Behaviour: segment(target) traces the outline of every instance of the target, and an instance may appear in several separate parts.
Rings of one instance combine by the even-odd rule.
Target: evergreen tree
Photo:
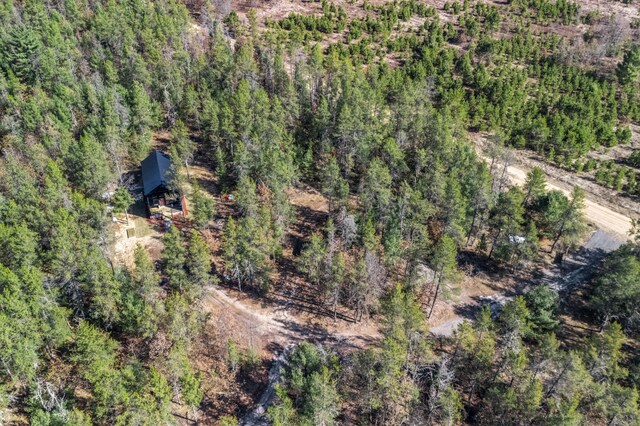
[[[215,218],[215,205],[213,199],[207,196],[203,190],[195,185],[192,196],[192,201],[193,205],[191,214],[194,225],[200,229],[206,229],[211,221]]]
[[[541,335],[545,333],[552,332],[558,327],[559,322],[556,316],[559,302],[558,294],[552,289],[543,285],[539,285],[526,293],[525,298],[531,317],[532,329],[536,335]]]
[[[29,83],[34,83],[37,76],[37,64],[42,48],[42,44],[34,28],[30,28],[26,25],[16,25],[11,30],[4,38],[3,55],[6,61],[4,66],[8,68],[19,78]]]
[[[500,194],[497,202],[492,212],[489,222],[493,230],[494,235],[489,257],[491,257],[496,250],[500,258],[507,261],[511,260],[514,248],[520,239],[521,235],[524,209],[523,208],[523,195],[521,189],[514,187],[505,192]]]
[[[285,388],[277,384],[275,389],[276,393],[277,401],[274,405],[270,406],[267,412],[269,418],[273,423],[274,426],[285,426],[293,424],[297,424],[296,415],[292,400],[287,394]]]
[[[616,318],[629,327],[637,327],[636,320],[638,316],[638,304],[640,300],[640,262],[637,257],[637,252],[633,245],[625,245],[607,256],[600,272],[593,281],[593,292],[590,298],[593,308],[603,319],[610,318]]]
[[[171,155],[177,164],[184,164],[188,178],[189,176],[189,164],[192,160],[196,148],[194,143],[191,140],[186,127],[182,121],[177,121],[172,130],[172,138],[170,148]]]
[[[456,280],[457,264],[456,259],[457,253],[457,249],[454,242],[449,236],[445,235],[441,239],[436,246],[431,262],[434,273],[434,277],[432,286],[434,286],[433,293],[431,297],[431,305],[429,311],[428,318],[430,318],[436,303],[441,293],[448,297],[451,293],[452,287]]]
[[[189,274],[189,281],[194,283],[196,287],[204,287],[212,282],[211,269],[211,255],[209,247],[201,234],[196,231],[192,231],[189,242],[186,263]]]
[[[307,278],[315,287],[319,289],[321,284],[326,273],[326,254],[327,250],[326,245],[321,235],[317,233],[313,233],[310,238],[309,241],[298,260],[301,271],[305,274]]]
[[[617,70],[616,70],[618,78],[621,84],[627,84],[637,82],[640,69],[640,46],[636,45],[625,51],[622,62],[618,66]]]
[[[523,188],[524,196],[523,204],[526,206],[530,206],[536,203],[539,197],[545,194],[546,190],[546,183],[544,173],[542,169],[538,167],[534,167],[527,175],[525,183]]]
[[[112,200],[113,204],[113,208],[115,212],[124,213],[128,224],[129,220],[128,210],[135,201],[133,197],[127,189],[123,187],[119,187],[115,192]]]
[[[237,222],[232,219],[228,221],[223,237],[223,257],[225,261],[225,266],[237,284],[239,289],[243,289],[241,284],[246,283],[262,291],[268,289],[268,279],[270,271],[269,250],[269,240],[264,228],[259,225],[253,217],[245,217]]]
[[[132,311],[130,315],[133,318],[130,320],[136,324],[136,331],[145,337],[151,337],[157,330],[160,322],[164,315],[164,304],[160,292],[160,276],[144,247],[137,245],[134,254],[134,260],[135,268],[131,273],[134,286],[134,290],[140,299],[140,307]],[[135,299],[131,303],[136,303]]]
[[[562,241],[563,245],[567,248],[574,246],[584,234],[586,226],[583,212],[585,207],[585,192],[579,187],[574,187],[572,192],[570,201],[562,213],[560,218],[554,225],[555,236],[550,251],[553,251],[559,241]]]
[[[188,286],[188,277],[185,269],[186,259],[186,250],[184,246],[182,236],[180,231],[176,226],[171,226],[164,236],[164,248],[162,254],[163,261],[165,262],[165,271],[169,284],[174,290],[181,291],[185,290]]]

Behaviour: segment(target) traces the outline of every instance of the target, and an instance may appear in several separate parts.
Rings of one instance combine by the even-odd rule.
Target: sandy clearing
[[[112,258],[114,264],[128,268],[134,267],[134,254],[136,246],[140,245],[146,249],[153,261],[159,259],[163,246],[162,239],[162,235],[148,224],[145,219],[130,213],[130,220],[128,225],[123,222],[118,222],[112,223],[111,227],[113,234],[113,244],[111,248]],[[133,230],[135,234],[131,236],[127,236],[127,230]]]

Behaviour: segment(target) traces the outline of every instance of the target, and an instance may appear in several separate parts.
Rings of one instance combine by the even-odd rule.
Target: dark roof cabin
[[[149,156],[142,161],[141,165],[143,189],[145,200],[149,213],[152,218],[172,218],[178,215],[182,215],[184,210],[183,198],[172,185],[174,173],[170,159],[163,154],[157,151],[153,151]]]

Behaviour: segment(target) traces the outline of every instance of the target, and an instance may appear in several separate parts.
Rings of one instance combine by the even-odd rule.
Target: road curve
[[[598,228],[613,234],[624,240],[630,240],[629,232],[631,229],[631,218],[623,214],[614,211],[607,207],[600,204],[593,199],[591,194],[587,192],[586,196],[584,213],[587,220]],[[526,179],[527,171],[520,165],[513,165],[508,167],[507,172],[513,184],[523,185]],[[568,185],[557,182],[548,176],[546,176],[547,182],[547,188],[551,190],[559,190],[569,196],[571,191]]]

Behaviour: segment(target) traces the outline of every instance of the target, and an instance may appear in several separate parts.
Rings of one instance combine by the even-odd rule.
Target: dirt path
[[[307,317],[290,313],[288,309],[263,302],[229,288],[210,287],[205,293],[202,306],[206,312],[210,314],[210,325],[214,327],[225,327],[239,339],[243,345],[258,347],[272,354],[273,361],[269,369],[267,384],[256,403],[241,419],[240,424],[246,426],[260,426],[269,424],[266,418],[267,409],[275,396],[275,385],[280,382],[282,367],[286,364],[289,354],[298,342],[305,341],[320,343],[340,353],[365,348],[380,338],[377,328],[365,323],[355,324],[347,324],[341,320],[333,324],[321,324],[313,314]]]
[[[278,343],[283,343],[298,337],[290,335],[282,323],[275,320],[273,315],[266,315],[257,310],[248,306],[237,298],[232,298],[219,288],[210,288],[206,293],[203,300],[203,305],[207,312],[215,314],[219,313],[223,315],[223,320],[230,321],[230,317],[244,325],[249,326],[257,336],[271,336],[272,340]]]
[[[585,216],[588,222],[593,224],[596,228],[601,229],[625,241],[631,239],[628,233],[631,228],[631,218],[640,216],[640,204],[634,201],[619,195],[612,190],[603,187],[575,173],[567,172],[543,161],[530,152],[512,150],[511,154],[515,161],[507,167],[507,173],[512,184],[523,185],[528,172],[534,167],[539,167],[544,171],[547,182],[547,190],[559,190],[568,196],[575,185],[586,191],[585,210]],[[478,155],[487,162],[491,161],[484,152],[485,147],[490,145],[487,134],[470,134],[471,139],[475,142]]]
[[[244,328],[244,337],[250,337],[258,341],[264,347],[283,347],[302,341],[310,341],[324,344],[339,351],[346,351],[366,347],[381,338],[376,326],[365,322],[348,324],[341,320],[337,321],[321,322],[313,313],[306,316],[293,314],[287,309],[276,306],[254,299],[247,295],[234,290],[215,287],[210,287],[203,298],[203,305],[205,311],[215,316],[219,322],[224,322],[230,326],[237,324],[242,332]]]
[[[603,205],[601,201],[596,201],[591,193],[587,191],[585,214],[587,221],[593,224],[598,228],[614,234],[626,240],[630,238],[628,233],[631,228],[631,220],[629,216],[618,212],[609,207]],[[508,166],[507,172],[511,179],[512,183],[520,185],[524,184],[528,170],[521,164]],[[570,185],[555,180],[547,175],[547,188],[550,190],[559,190],[570,196],[571,189]]]
[[[269,423],[265,417],[268,408],[276,395],[276,385],[281,382],[282,370],[288,363],[288,358],[295,345],[290,344],[274,358],[272,365],[269,371],[267,387],[260,397],[259,401],[253,409],[243,417],[239,424],[246,426],[267,426]]]

